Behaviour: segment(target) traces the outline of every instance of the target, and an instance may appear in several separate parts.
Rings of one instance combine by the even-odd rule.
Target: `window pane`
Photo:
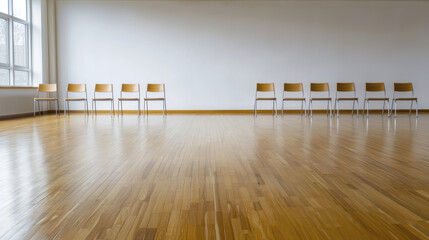
[[[7,69],[0,69],[0,86],[6,86],[10,84],[9,81],[9,70]]]
[[[8,36],[8,21],[4,20],[5,19],[0,19],[0,63],[8,63],[8,46],[7,48],[8,39],[7,34]]]
[[[27,62],[26,49],[27,45],[26,40],[26,27],[25,25],[20,23],[14,22],[14,61],[15,65],[23,66],[27,66]]]
[[[29,84],[29,76],[28,72],[20,71],[15,71],[14,75],[15,85],[16,86],[28,86]]]
[[[0,0],[0,12],[2,12],[8,14],[8,0]]]
[[[13,14],[14,16],[25,20],[26,18],[26,0],[13,0]]]

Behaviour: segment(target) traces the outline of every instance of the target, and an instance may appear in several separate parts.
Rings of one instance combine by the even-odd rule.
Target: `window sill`
[[[38,87],[31,87],[27,86],[29,87],[25,86],[21,87],[17,86],[0,86],[0,88],[1,90],[6,89],[11,89],[9,90],[16,89],[38,89]]]

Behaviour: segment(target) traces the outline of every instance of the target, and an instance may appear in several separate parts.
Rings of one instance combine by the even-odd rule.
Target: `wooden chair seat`
[[[113,101],[113,99],[111,98],[94,98],[91,100],[96,101]]]
[[[339,100],[342,101],[340,100],[351,101],[355,101],[359,99],[357,98],[338,98],[335,100]]]
[[[276,100],[276,98],[256,98],[256,100]]]
[[[59,100],[57,98],[34,98],[35,101],[52,101]]]
[[[138,101],[141,99],[137,98],[118,98],[119,101]]]
[[[303,98],[283,98],[284,101],[304,101],[307,99]]]
[[[364,100],[375,101],[386,101],[390,99],[388,98],[367,98]]]
[[[156,100],[160,101],[163,101],[165,99],[163,98],[144,98],[145,101],[158,101]]]
[[[392,100],[399,101],[416,101],[419,99],[417,98],[396,98]]]
[[[63,100],[68,101],[85,101],[88,99],[84,98],[66,98]]]
[[[312,98],[309,100],[316,101],[328,101],[333,99],[331,98]]]

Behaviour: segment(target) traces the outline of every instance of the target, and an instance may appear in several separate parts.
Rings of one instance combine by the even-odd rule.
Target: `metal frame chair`
[[[334,113],[336,112],[338,118],[339,116],[339,105],[340,101],[353,101],[352,116],[354,116],[355,102],[357,106],[357,117],[359,117],[359,99],[357,98],[355,86],[354,82],[338,82],[337,84],[337,88],[335,98],[334,109]],[[352,92],[354,93],[354,97],[350,97],[346,98],[343,97],[339,98],[338,95],[339,92]]]
[[[273,101],[273,116],[275,112],[275,116],[277,117],[277,104],[275,92],[275,87],[274,83],[257,83],[257,85],[255,94],[254,113],[255,118],[257,115],[257,101]],[[258,92],[273,92],[273,97],[271,98],[258,98]]]
[[[56,105],[56,115],[58,115],[59,103],[58,98],[50,98],[49,95],[51,93],[57,93],[57,84],[39,84],[37,98],[34,98],[33,103],[33,115],[35,118],[36,114],[36,101],[38,106],[38,111],[39,115],[41,115],[40,108],[40,101],[45,101],[49,102],[51,101],[55,101]],[[49,97],[43,98],[40,97],[40,93],[47,93]]]
[[[411,117],[411,114],[413,106],[414,100],[416,103],[416,117],[418,117],[418,98],[415,97],[414,93],[413,84],[411,83],[394,83],[394,90],[393,94],[391,110],[390,111],[392,115],[393,107],[394,105],[395,113],[395,119],[397,116],[397,101],[410,101],[411,103],[409,114]],[[411,98],[396,98],[396,92],[411,92],[412,94]]]
[[[310,86],[310,93],[309,106],[311,114],[311,118],[313,116],[312,111],[313,113],[313,101],[327,101],[327,116],[331,116],[332,118],[332,99],[330,95],[330,92],[329,83],[311,83]],[[328,97],[326,98],[313,98],[312,95],[313,92],[326,92],[328,93]]]
[[[140,84],[122,84],[120,95],[120,96],[118,99],[118,117],[119,115],[119,111],[121,111],[121,115],[123,116],[123,101],[137,101],[138,103],[138,116],[140,116],[140,107],[141,97]],[[126,98],[122,95],[124,92],[129,93],[138,93],[138,98]]]
[[[66,97],[64,100],[64,116],[66,116],[66,112],[68,111],[68,115],[70,115],[70,111],[69,102],[83,101],[84,103],[84,115],[88,115],[88,104],[87,89],[86,84],[68,84],[66,95]],[[69,98],[69,93],[82,93],[84,92],[85,94],[85,98]]]
[[[367,82],[366,84],[365,97],[363,109],[363,116],[365,113],[365,107],[367,110],[367,119],[369,116],[369,105],[370,101],[383,101],[383,106],[382,115],[384,116],[386,101],[388,105],[388,108],[390,104],[390,100],[387,96],[387,94],[385,88],[385,84],[382,82],[373,83],[369,83]],[[382,98],[368,98],[367,96],[368,92],[382,92],[384,93],[384,97]],[[388,110],[388,117],[390,117],[389,108]]]
[[[97,114],[96,103],[99,101],[110,101],[111,103],[111,116],[114,115],[115,115],[114,110],[114,99],[113,88],[113,84],[97,84],[95,85],[94,94],[94,98],[92,98],[92,116],[94,116],[94,111],[96,116]],[[98,98],[96,97],[96,93],[111,93],[111,98]]]
[[[301,117],[304,109],[304,115],[307,116],[307,113],[306,108],[303,107],[306,106],[306,100],[304,92],[303,84],[301,83],[284,83],[284,87],[282,97],[282,111],[281,113],[283,117],[284,113],[284,102],[287,101],[300,101],[301,103]],[[302,97],[300,98],[285,98],[285,92],[300,92],[302,93]]]
[[[149,115],[148,108],[149,104],[147,103],[150,101],[163,101],[163,116],[167,115],[166,110],[167,110],[166,105],[166,101],[165,84],[147,84],[146,96],[144,99],[144,115],[146,111],[148,116]],[[163,93],[163,97],[161,98],[149,98],[148,96],[148,92],[152,92],[153,93],[157,92],[161,92]]]

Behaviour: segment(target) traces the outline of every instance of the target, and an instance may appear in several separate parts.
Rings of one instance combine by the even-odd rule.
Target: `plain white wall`
[[[429,87],[429,2],[420,2],[322,1],[117,1],[78,1],[65,0],[57,2],[58,77],[63,97],[67,83],[87,83],[91,96],[95,83],[115,83],[115,96],[119,96],[120,83],[166,83],[168,109],[253,109],[255,82],[276,82],[277,97],[281,97],[282,82],[304,82],[307,90],[310,82],[330,82],[332,95],[337,81],[354,81],[357,85],[359,96],[363,98],[364,82],[385,82],[390,96],[393,88],[393,82],[413,82],[420,100],[420,108],[429,108],[429,99],[426,93]],[[127,109],[136,109],[132,103]],[[315,105],[324,109],[325,104]],[[81,108],[77,103],[74,109]]]

